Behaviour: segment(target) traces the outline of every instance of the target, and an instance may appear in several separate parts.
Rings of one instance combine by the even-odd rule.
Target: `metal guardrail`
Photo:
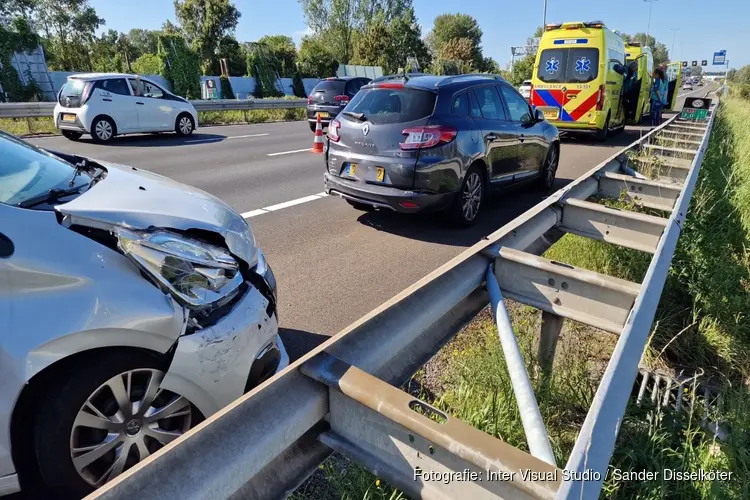
[[[674,118],[619,152],[340,332],[274,377],[89,496],[98,499],[124,499],[149,497],[168,499],[282,498],[303,482],[332,451],[336,450],[416,498],[596,498],[600,492],[621,421],[696,181],[714,118],[713,112],[706,125]],[[565,478],[549,453],[546,431],[539,417],[533,390],[530,394],[506,318],[499,318],[504,354],[514,359],[514,390],[519,398],[532,453],[526,453],[446,415],[396,388],[425,363],[490,301],[497,316],[504,312],[498,290],[507,298],[542,309],[539,357],[548,370],[564,319],[571,319],[620,335],[565,470],[589,473],[590,481]],[[565,232],[651,253],[653,257],[643,283],[634,283],[538,257]],[[657,217],[634,211],[612,209],[587,199],[595,195],[617,199],[624,195],[644,206],[662,210],[669,217]],[[458,474],[494,472],[499,481],[430,481],[423,478],[426,471]],[[652,152],[657,162],[635,160],[626,153],[636,150]],[[536,479],[524,481],[520,472],[530,470]],[[638,173],[649,166],[649,177]]]
[[[307,99],[269,99],[247,100],[226,100],[190,100],[191,104],[199,111],[242,110],[273,109],[293,109],[306,107]],[[52,117],[56,102],[25,102],[23,103],[6,103],[0,104],[0,118]]]

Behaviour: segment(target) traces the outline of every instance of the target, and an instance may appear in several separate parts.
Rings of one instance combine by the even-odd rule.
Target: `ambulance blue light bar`
[[[584,44],[588,43],[589,40],[585,38],[579,38],[577,39],[562,39],[554,40],[553,43],[555,45],[563,45],[580,44]]]

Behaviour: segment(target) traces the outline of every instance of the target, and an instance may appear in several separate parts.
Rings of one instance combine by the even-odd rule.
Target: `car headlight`
[[[221,300],[238,288],[244,280],[239,268],[239,264],[230,253],[221,248],[169,231],[139,232],[119,228],[116,232],[119,247],[123,253],[134,261],[162,287],[173,294],[178,302],[192,308],[200,308]]]

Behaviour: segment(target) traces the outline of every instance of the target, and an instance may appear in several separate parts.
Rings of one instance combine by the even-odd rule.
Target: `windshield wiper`
[[[90,169],[88,162],[86,158],[82,158],[80,162],[79,162],[74,165],[74,173],[71,179],[68,184],[69,188],[73,186],[77,177],[84,171],[89,171]]]
[[[64,197],[79,193],[83,188],[88,187],[88,184],[83,184],[78,186],[65,189],[54,188],[41,195],[27,199],[19,203],[17,206],[21,208],[29,208],[44,203],[52,203]]]
[[[344,111],[343,114],[351,117],[359,121],[365,121],[366,119],[364,113],[357,113],[349,111]]]

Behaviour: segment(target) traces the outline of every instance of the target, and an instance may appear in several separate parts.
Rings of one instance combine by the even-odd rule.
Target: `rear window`
[[[599,50],[595,48],[556,48],[542,50],[537,76],[541,81],[549,83],[585,83],[593,80],[598,76]]]
[[[322,91],[332,91],[342,95],[345,85],[345,81],[337,80],[323,80],[314,86],[313,92]]]
[[[61,96],[72,97],[79,97],[82,95],[86,82],[82,80],[76,79],[71,79],[66,82],[61,91]]]
[[[362,89],[352,100],[346,108],[347,112],[364,114],[364,120],[377,124],[410,122],[428,117],[433,111],[437,94],[429,91],[410,88],[392,89],[380,88]]]

